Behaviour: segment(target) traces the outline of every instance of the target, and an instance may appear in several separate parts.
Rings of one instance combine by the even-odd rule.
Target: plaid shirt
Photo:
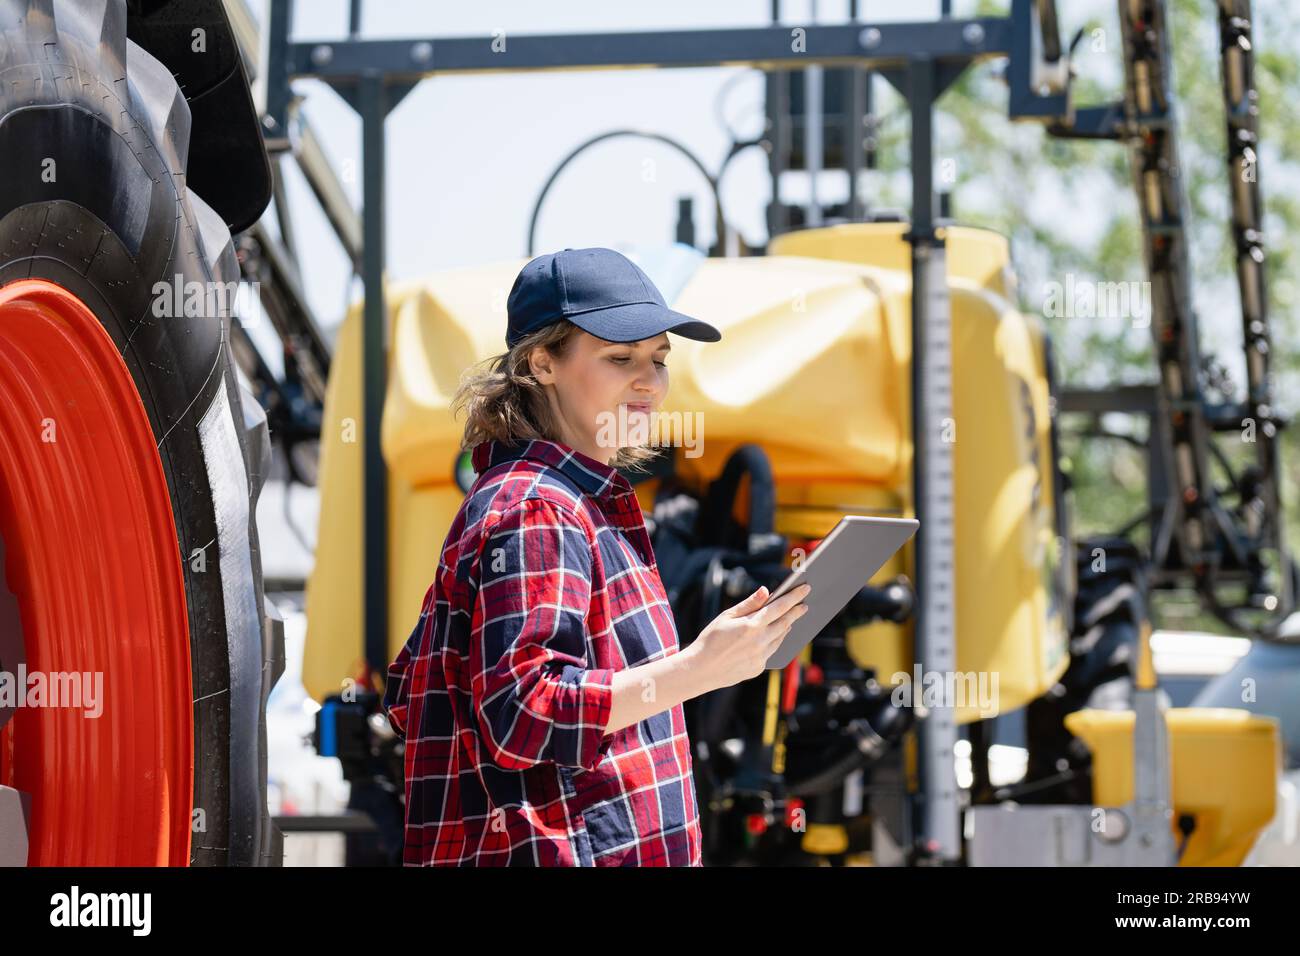
[[[607,736],[614,672],[679,653],[677,634],[638,500],[629,482],[617,470],[561,443],[538,439],[510,445],[488,440],[472,449],[477,479],[453,521],[417,625],[387,675],[384,706],[394,729],[405,737],[405,865],[478,866],[701,866],[702,843],[684,711],[680,704]]]

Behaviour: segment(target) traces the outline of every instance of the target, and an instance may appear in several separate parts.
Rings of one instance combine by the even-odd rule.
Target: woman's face
[[[648,419],[641,417],[657,410],[666,395],[669,379],[665,363],[671,347],[667,333],[630,343],[611,343],[578,329],[564,358],[558,359],[540,347],[533,350],[529,362],[538,381],[548,387],[548,395],[565,443],[599,461],[610,463],[621,445],[645,444]],[[621,432],[626,422],[627,433]]]

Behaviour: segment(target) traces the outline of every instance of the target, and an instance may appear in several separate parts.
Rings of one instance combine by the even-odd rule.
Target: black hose
[[[837,758],[832,757],[826,766],[809,777],[787,783],[786,789],[789,795],[804,798],[828,793],[843,783],[846,777],[876,760],[888,747],[887,742],[863,719],[856,719],[849,724],[849,750]],[[838,743],[831,750],[841,749],[842,744]]]
[[[702,544],[739,546],[748,553],[748,541],[740,543],[727,540],[732,512],[742,476],[747,472],[750,477],[750,490],[748,532],[750,539],[757,535],[769,536],[773,533],[775,518],[775,487],[769,458],[760,446],[747,443],[737,448],[728,459],[720,476],[709,486],[705,507],[701,510],[699,531]]]

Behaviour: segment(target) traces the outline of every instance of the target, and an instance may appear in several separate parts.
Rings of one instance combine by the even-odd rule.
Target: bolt
[[[331,47],[327,45],[318,45],[312,49],[311,56],[312,63],[317,66],[325,66],[332,60],[333,52]]]
[[[881,32],[878,28],[870,27],[861,32],[859,38],[859,43],[865,49],[874,49],[880,45],[882,38]]]
[[[426,41],[421,41],[413,46],[411,52],[411,56],[414,61],[418,63],[427,63],[431,61],[433,56],[433,48],[432,44]]]
[[[966,43],[973,46],[978,46],[983,42],[985,35],[983,27],[978,23],[968,23],[963,30],[963,38]]]

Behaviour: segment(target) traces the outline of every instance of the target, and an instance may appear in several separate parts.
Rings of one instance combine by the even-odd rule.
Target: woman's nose
[[[638,364],[633,384],[636,389],[651,393],[657,390],[659,386],[659,377],[653,361],[645,364]]]

